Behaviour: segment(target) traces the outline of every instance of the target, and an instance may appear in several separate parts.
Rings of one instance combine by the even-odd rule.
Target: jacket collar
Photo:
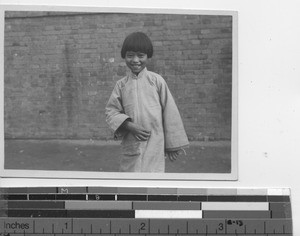
[[[145,74],[146,76],[147,70],[146,66],[142,71],[139,71],[141,72],[137,75],[135,75],[134,72],[133,74],[131,70],[129,73],[130,77],[134,79],[138,79],[143,77]]]

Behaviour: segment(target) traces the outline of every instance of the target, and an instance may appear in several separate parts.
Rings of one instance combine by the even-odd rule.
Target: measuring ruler
[[[271,236],[292,235],[292,215],[289,189],[215,189],[139,188],[79,187],[64,188],[55,187],[51,188],[0,188],[0,234],[14,236],[29,235],[42,236],[59,235],[148,235],[221,235],[236,235],[259,236],[266,235]]]

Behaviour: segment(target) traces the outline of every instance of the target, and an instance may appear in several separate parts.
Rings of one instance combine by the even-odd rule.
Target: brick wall
[[[5,23],[5,57],[4,61],[5,71],[5,138],[35,138],[44,139],[48,138],[89,139],[111,139],[112,135],[105,122],[104,108],[115,83],[126,74],[127,67],[120,55],[121,46],[125,36],[134,31],[142,31],[148,34],[154,45],[154,56],[147,68],[162,75],[167,82],[179,108],[190,140],[202,140],[208,137],[213,140],[231,139],[231,91],[232,69],[232,20],[230,16],[210,16],[163,14],[129,14],[95,13],[90,14],[55,12],[6,12]]]

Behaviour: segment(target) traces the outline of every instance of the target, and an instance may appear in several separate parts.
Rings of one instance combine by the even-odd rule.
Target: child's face
[[[125,57],[126,64],[134,74],[138,75],[146,66],[147,62],[148,59],[147,54],[140,52],[127,51]]]

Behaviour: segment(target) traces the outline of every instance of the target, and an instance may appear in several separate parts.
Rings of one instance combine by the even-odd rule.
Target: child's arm
[[[172,151],[182,150],[184,148],[189,146],[189,142],[186,134],[182,120],[174,99],[165,81],[161,78],[159,81],[158,85],[163,114],[163,121],[165,141],[165,145],[166,153]],[[173,160],[176,155],[173,155]]]
[[[109,126],[114,133],[114,138],[117,139],[122,138],[128,131],[124,129],[121,128],[121,126],[124,122],[125,121],[131,118],[126,114],[125,114],[122,103],[121,93],[121,89],[118,83],[117,83],[114,88],[105,108],[106,121]]]
[[[141,126],[137,124],[132,122],[128,119],[129,120],[125,120],[121,126],[121,128],[122,128],[132,133],[138,140],[143,141],[147,141],[150,136],[151,132],[147,130]]]

